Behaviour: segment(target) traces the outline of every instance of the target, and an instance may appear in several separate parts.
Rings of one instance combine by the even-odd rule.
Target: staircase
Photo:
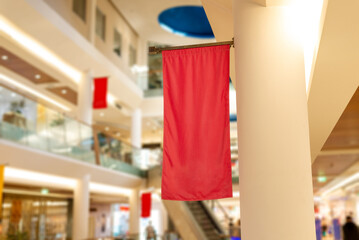
[[[207,238],[209,240],[215,240],[224,239],[223,237],[224,231],[216,220],[211,211],[203,202],[199,201],[190,201],[186,203],[193,216],[200,227]]]

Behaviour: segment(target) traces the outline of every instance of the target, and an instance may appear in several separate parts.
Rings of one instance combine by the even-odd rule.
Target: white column
[[[77,103],[78,107],[78,119],[90,125],[92,124],[92,110],[93,92],[92,88],[93,84],[93,75],[91,70],[87,70],[89,71],[84,72],[81,81],[79,82],[78,91],[78,99]]]
[[[88,10],[89,8],[88,15],[88,28],[89,33],[88,37],[90,42],[94,45],[95,45],[95,41],[96,17],[96,10],[97,0],[88,0],[87,2],[89,5]]]
[[[137,78],[137,84],[140,88],[144,90],[148,89],[148,47],[147,40],[141,36],[140,35],[138,39],[137,56],[137,63],[138,67]]]
[[[132,116],[131,135],[131,142],[132,146],[134,146],[138,148],[141,148],[142,144],[142,114],[141,109],[138,108],[133,111]]]
[[[133,189],[129,199],[130,207],[130,212],[129,227],[129,231],[131,235],[138,235],[139,233],[140,213],[140,205],[139,190],[137,189]]]
[[[72,239],[77,240],[86,239],[88,236],[89,209],[90,194],[89,193],[90,175],[88,174],[77,180],[77,184],[74,190],[74,194],[73,217],[73,230],[72,228],[73,235]]]
[[[239,157],[240,202],[241,212],[242,238],[246,240],[315,240],[314,211],[307,106],[303,50],[295,30],[291,24],[293,19],[288,7],[265,7],[248,0],[233,0],[233,6],[237,94]]]

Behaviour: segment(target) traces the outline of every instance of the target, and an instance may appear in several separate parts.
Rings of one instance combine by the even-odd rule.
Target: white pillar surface
[[[139,190],[137,189],[133,189],[129,199],[130,207],[130,212],[129,227],[129,231],[131,235],[135,235],[139,234],[140,213],[140,205]]]
[[[88,10],[89,8],[88,15],[88,21],[89,25],[88,26],[89,36],[89,41],[94,45],[95,45],[95,41],[96,19],[96,12],[97,0],[88,0],[87,2],[89,5]]]
[[[90,70],[83,73],[83,76],[78,86],[78,119],[90,125],[92,125],[92,121],[93,89],[93,75],[91,70]]]
[[[142,144],[142,113],[141,109],[138,108],[133,111],[132,116],[131,135],[131,142],[132,146],[139,148],[141,148]]]
[[[90,175],[88,174],[77,180],[77,184],[74,190],[74,196],[73,219],[73,230],[72,228],[73,235],[72,239],[77,240],[87,239],[88,237],[89,210],[90,195],[89,194]]]
[[[288,11],[289,7],[265,7],[248,0],[233,0],[233,6],[237,95],[239,158],[239,169],[241,220],[242,239],[249,240],[315,240],[314,210],[310,153],[304,61],[303,50],[289,19],[292,15]]]

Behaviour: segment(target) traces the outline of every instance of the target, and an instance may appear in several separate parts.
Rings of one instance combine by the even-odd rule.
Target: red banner
[[[143,193],[141,196],[141,217],[145,218],[150,217],[151,213],[151,193]]]
[[[94,81],[94,86],[93,103],[93,107],[94,109],[98,109],[107,108],[107,88],[108,78],[106,77],[103,77],[99,78],[95,78]]]
[[[164,108],[164,132],[162,186],[162,199],[175,200],[186,200],[191,201],[232,197],[231,156],[230,150],[229,105],[229,45],[177,50],[163,51],[163,74]]]

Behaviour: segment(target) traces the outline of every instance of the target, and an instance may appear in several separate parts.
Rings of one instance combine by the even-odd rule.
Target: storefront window
[[[2,231],[1,236],[5,239],[19,239],[34,240],[57,239],[66,239],[70,236],[68,232],[70,219],[70,201],[66,199],[54,199],[46,197],[27,196],[15,195],[5,195],[4,199],[2,217]]]

